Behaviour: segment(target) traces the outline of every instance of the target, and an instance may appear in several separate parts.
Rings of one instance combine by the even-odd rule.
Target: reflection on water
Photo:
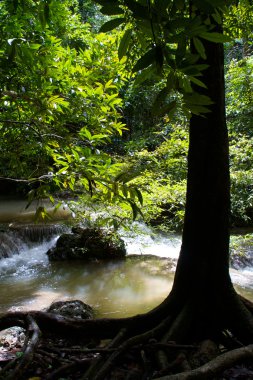
[[[145,260],[134,259],[129,257],[125,260],[104,263],[64,262],[49,263],[45,252],[56,243],[57,236],[47,241],[31,246],[22,246],[20,254],[0,260],[0,292],[1,296],[0,313],[9,310],[39,310],[45,308],[55,301],[73,299],[79,299],[95,308],[98,316],[108,316],[117,317],[131,315],[145,312],[157,305],[167,296],[172,286],[173,278],[173,270],[167,270],[172,267],[168,262],[157,257],[150,257],[146,256]],[[179,254],[180,244],[180,238],[176,236],[163,237],[146,229],[142,235],[138,232],[124,235],[124,239],[127,245],[128,254],[147,255],[152,254],[158,256],[170,258],[170,263],[174,263]],[[248,298],[253,300],[253,271],[251,267],[240,271],[231,270],[232,279],[239,291]]]
[[[164,299],[170,290],[172,285],[173,275],[169,276],[163,274],[154,276],[151,272],[153,267],[159,265],[160,259],[150,258],[145,268],[137,261],[128,260],[108,263],[86,263],[80,262],[64,263],[49,263],[46,256],[37,248],[23,253],[18,256],[2,260],[0,267],[1,276],[0,291],[2,298],[0,313],[9,310],[42,309],[54,301],[69,299],[79,299],[93,306],[99,315],[112,315],[118,316],[129,315],[139,312],[144,312],[156,305]],[[49,248],[44,245],[44,249]]]
[[[71,215],[71,213],[67,206],[68,205],[63,205],[56,210],[49,201],[44,200],[34,201],[27,208],[27,200],[0,200],[0,223],[9,223],[18,222],[27,223],[35,221],[35,213],[37,208],[41,206],[46,207],[50,220],[61,220],[69,218]]]
[[[243,296],[247,298],[253,302],[253,268],[245,268],[240,270],[230,269],[230,274],[236,290]]]

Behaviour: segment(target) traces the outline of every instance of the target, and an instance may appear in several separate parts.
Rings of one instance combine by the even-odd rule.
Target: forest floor
[[[24,335],[25,330],[18,328],[18,333],[8,328],[0,341],[0,379],[31,380],[94,380],[102,365],[108,361],[117,348],[110,348],[108,341],[99,341],[93,340],[82,342],[68,338],[58,338],[54,336],[37,334],[35,324],[35,329],[29,339]],[[216,344],[209,339],[195,345],[178,345],[173,342],[162,344],[152,339],[145,344],[137,344],[133,346],[120,358],[112,365],[110,371],[102,380],[133,380],[170,379],[173,373],[183,373],[216,360],[217,355],[228,354],[227,350],[221,345]],[[206,380],[207,378],[219,380],[253,380],[253,360],[244,360],[232,366],[214,377],[203,376],[189,377],[189,379],[201,379]],[[169,360],[166,368],[159,368],[158,354],[163,349]],[[93,371],[89,372],[91,367]]]

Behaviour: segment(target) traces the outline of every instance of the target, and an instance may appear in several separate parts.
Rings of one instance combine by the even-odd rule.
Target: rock
[[[100,260],[122,258],[126,256],[126,250],[124,242],[117,234],[102,229],[94,228],[88,228],[74,227],[72,229],[72,233],[66,233],[61,235],[58,240],[55,247],[51,248],[47,253],[50,261],[77,259],[86,260]]]
[[[17,358],[17,353],[21,352],[25,341],[25,331],[26,330],[21,327],[17,326],[13,326],[13,327],[8,328],[0,332],[0,367],[2,362],[7,362],[16,358]]]
[[[251,235],[246,235],[244,238],[243,234],[236,243],[232,244],[230,256],[230,266],[235,269],[238,270],[242,269],[246,267],[252,267],[253,265],[253,251],[252,247],[253,243],[253,239]]]
[[[79,300],[73,300],[69,301],[60,301],[52,303],[46,311],[51,313],[58,314],[62,315],[62,316],[70,318],[85,319],[92,319],[94,316],[94,312],[91,306],[88,305]]]

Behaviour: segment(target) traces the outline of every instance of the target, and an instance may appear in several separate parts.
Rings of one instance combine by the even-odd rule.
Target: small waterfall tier
[[[38,243],[52,238],[53,236],[58,235],[68,230],[68,227],[62,224],[41,224],[43,223],[33,224],[13,223],[9,226],[9,230],[14,233],[18,237],[22,239],[25,243],[34,242]]]
[[[8,231],[4,231],[0,232],[0,259],[10,257],[16,254],[19,254],[22,248],[24,248],[25,244],[22,239],[16,236],[15,233],[11,232],[12,231],[6,232]]]

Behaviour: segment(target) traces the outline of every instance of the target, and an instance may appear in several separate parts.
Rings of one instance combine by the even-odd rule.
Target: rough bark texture
[[[204,116],[193,115],[190,122],[190,139],[188,159],[187,196],[185,218],[181,251],[176,273],[173,291],[184,303],[189,299],[189,295],[193,295],[196,301],[192,306],[197,308],[199,313],[210,317],[204,319],[209,326],[214,317],[220,319],[221,315],[219,311],[222,307],[221,300],[226,293],[232,289],[229,273],[229,213],[230,207],[229,182],[228,140],[225,116],[224,91],[223,50],[222,44],[215,44],[207,41],[204,41],[209,68],[205,71],[204,81],[208,89],[201,92],[210,97],[214,104],[210,106],[210,112]],[[215,310],[216,315],[210,313],[212,309]]]

